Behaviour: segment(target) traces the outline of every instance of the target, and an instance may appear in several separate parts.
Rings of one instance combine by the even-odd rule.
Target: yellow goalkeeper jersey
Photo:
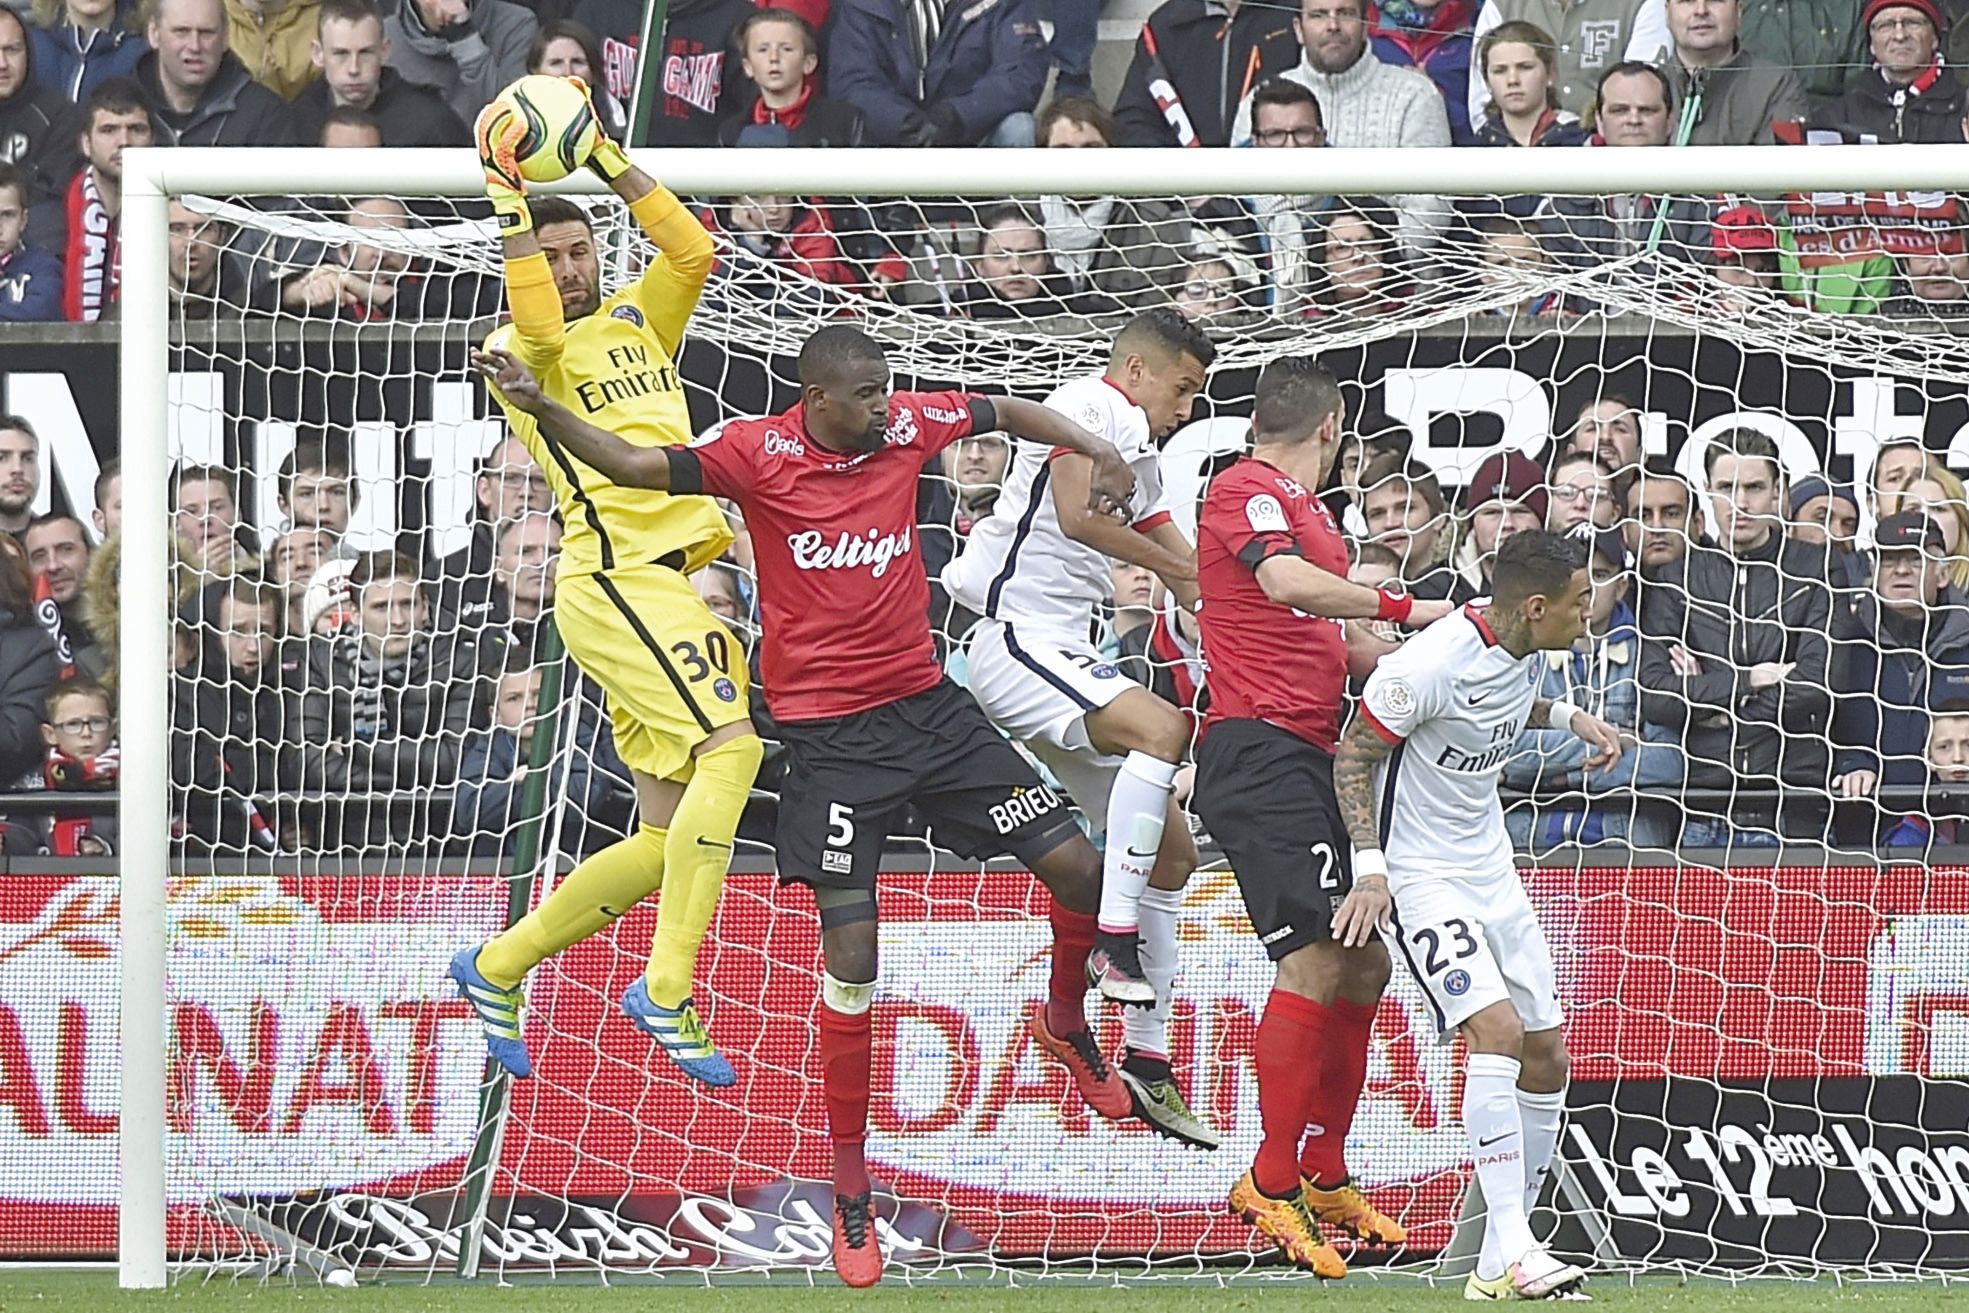
[[[686,445],[693,437],[684,391],[674,357],[710,266],[708,237],[701,262],[695,250],[659,256],[641,278],[604,300],[594,314],[561,325],[559,332],[528,338],[515,323],[502,326],[489,336],[485,345],[513,352],[533,370],[544,392],[592,423],[637,446]],[[618,486],[541,433],[533,417],[499,400],[515,433],[526,444],[556,494],[564,526],[560,570],[589,572],[642,565],[667,558],[687,574],[715,560],[732,542],[732,534],[721,510],[709,496],[679,496]]]

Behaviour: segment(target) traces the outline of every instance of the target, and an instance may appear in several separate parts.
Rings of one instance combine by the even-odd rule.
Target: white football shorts
[[[1447,1042],[1468,1018],[1499,1001],[1513,1004],[1526,1033],[1557,1029],[1563,1022],[1551,950],[1518,874],[1512,871],[1472,877],[1432,876],[1406,879],[1395,893],[1389,938],[1397,955],[1404,960],[1432,1008],[1440,1042]]]

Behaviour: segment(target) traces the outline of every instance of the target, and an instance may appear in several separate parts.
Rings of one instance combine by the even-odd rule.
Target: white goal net
[[[1262,195],[1257,188],[1097,200],[760,196],[775,164],[758,155],[759,178],[701,196],[720,254],[679,363],[696,428],[793,404],[792,358],[815,327],[853,320],[886,342],[898,387],[959,386],[1034,396],[1104,365],[1110,333],[1134,309],[1172,301],[1207,324],[1220,352],[1203,397],[1163,457],[1177,501],[1193,500],[1206,456],[1240,444],[1257,370],[1280,355],[1315,353],[1343,382],[1354,449],[1333,492],[1364,571],[1432,596],[1477,596],[1498,534],[1542,520],[1591,536],[1599,635],[1546,678],[1633,734],[1633,775],[1586,779],[1549,744],[1523,742],[1505,782],[1528,885],[1557,951],[1574,1067],[1560,1164],[1536,1224],[1615,1271],[1930,1273],[1969,1266],[1969,870],[1953,840],[1969,761],[1968,545],[1969,352],[1950,312],[1969,303],[1969,256],[1951,195],[1771,187],[1759,196],[1526,196]],[[464,360],[501,308],[496,246],[470,207],[324,172],[312,201],[192,187],[170,214],[179,270],[168,317],[169,451],[177,509],[227,483],[239,524],[180,513],[164,974],[165,1243],[195,1265],[418,1278],[463,1266],[498,1275],[825,1269],[831,1200],[817,1063],[818,929],[810,898],[774,885],[771,840],[777,777],[770,749],[699,971],[698,999],[740,1082],[722,1093],[690,1086],[614,1006],[647,957],[652,907],[539,967],[528,984],[533,1080],[489,1081],[477,1027],[443,977],[450,954],[501,929],[578,857],[625,831],[634,802],[592,690],[549,638],[557,525]],[[956,1268],[1210,1277],[1287,1271],[1223,1205],[1259,1138],[1251,1043],[1272,973],[1209,837],[1186,899],[1169,1052],[1192,1105],[1226,1140],[1206,1155],[1090,1114],[1026,1040],[1021,1018],[1044,993],[1045,897],[1028,874],[960,862],[918,829],[888,846],[869,1150],[894,1278]],[[1356,1267],[1434,1270],[1453,1249],[1469,1183],[1456,1048],[1435,1046],[1426,1002],[1400,966],[1378,1018],[1349,1167],[1411,1242],[1349,1255]],[[75,1007],[114,998],[118,961],[76,947],[114,919],[114,882],[72,879],[11,925],[0,963],[48,982],[22,1017],[38,1044]],[[1003,445],[967,441],[925,474],[917,548],[931,575],[992,505]],[[1197,673],[1146,580],[1118,570],[1107,650],[1170,698],[1193,700]],[[59,1119],[35,1151],[91,1166],[80,1195],[42,1213],[50,1250],[115,1204],[114,1134]],[[758,637],[744,535],[698,584],[749,652]],[[611,197],[593,209],[610,285],[635,272],[647,247]],[[965,614],[937,595],[939,646],[961,674]],[[1760,465],[1748,429],[1775,442],[1781,486],[1713,473]],[[1768,598],[1714,561],[1775,552]],[[114,1073],[89,1066],[82,1108],[112,1106]],[[391,551],[422,584],[376,584]]]

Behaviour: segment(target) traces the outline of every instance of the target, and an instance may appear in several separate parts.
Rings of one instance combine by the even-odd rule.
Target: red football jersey
[[[1264,720],[1330,752],[1335,752],[1348,668],[1344,623],[1308,615],[1268,599],[1255,576],[1256,567],[1271,556],[1291,553],[1344,578],[1350,565],[1342,534],[1330,511],[1307,489],[1268,463],[1246,456],[1212,480],[1199,518],[1197,544],[1201,605],[1198,611],[1210,704],[1204,730],[1227,718]]]
[[[915,516],[919,476],[927,462],[956,440],[997,427],[990,400],[959,392],[897,393],[891,397],[886,442],[873,452],[834,451],[808,436],[801,405],[768,419],[730,421],[716,435],[688,449],[699,460],[703,492],[738,502],[752,538],[760,590],[763,689],[773,717],[788,723],[828,719],[871,709],[929,690],[942,678],[930,627],[928,574],[918,551]]]

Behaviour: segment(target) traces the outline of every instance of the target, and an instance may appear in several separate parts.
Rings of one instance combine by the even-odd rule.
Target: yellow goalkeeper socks
[[[634,834],[580,862],[540,905],[480,951],[477,968],[490,983],[503,988],[514,987],[538,962],[603,929],[664,883],[667,833],[664,829],[644,825]]]
[[[731,853],[735,833],[764,752],[757,736],[747,733],[697,756],[693,773],[672,818],[665,856],[665,875],[646,982],[651,1001],[660,1007],[675,1009],[690,995],[699,947],[717,907]]]

